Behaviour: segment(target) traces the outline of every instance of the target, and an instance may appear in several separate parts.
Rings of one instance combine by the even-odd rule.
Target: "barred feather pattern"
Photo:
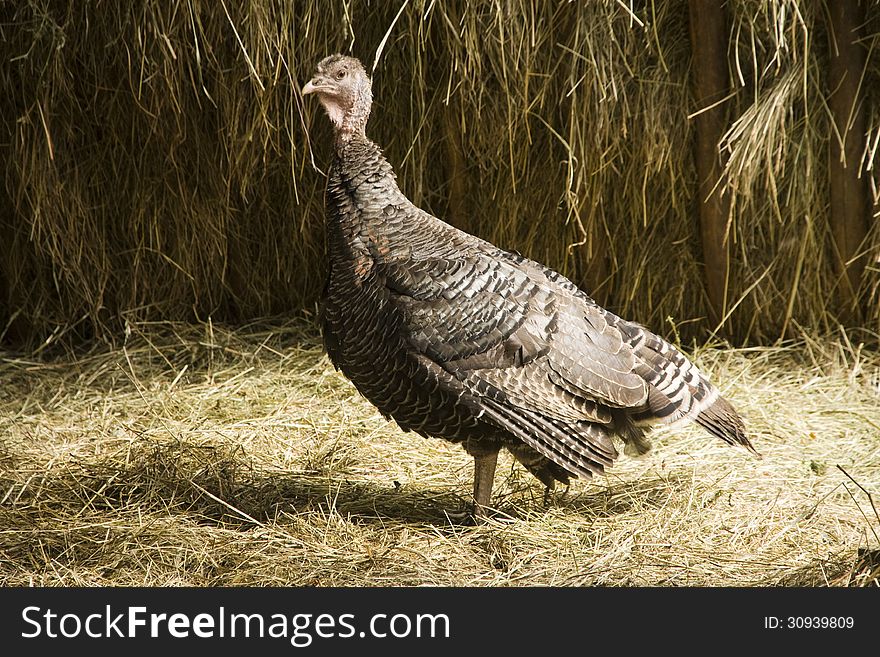
[[[462,443],[473,454],[506,446],[528,470],[546,484],[604,472],[618,456],[612,437],[621,437],[628,453],[644,453],[650,446],[645,432],[650,425],[692,419],[726,442],[752,448],[739,415],[689,359],[661,337],[602,308],[566,278],[539,264],[460,231],[412,205],[399,190],[393,172],[378,147],[365,137],[356,135],[338,146],[327,189],[329,274],[322,314],[325,342],[332,361],[379,410],[406,430]]]
[[[415,207],[398,188],[394,172],[379,148],[364,134],[372,100],[371,83],[360,61],[335,54],[322,60],[302,94],[317,93],[335,129],[335,153],[326,191],[329,274],[323,300],[322,321],[325,346],[332,361],[379,410],[405,430],[461,443],[475,459],[474,510],[482,516],[490,498],[497,452],[506,447],[524,467],[547,486],[604,472],[619,457],[614,438],[623,439],[625,452],[640,455],[651,447],[646,434],[651,424],[693,420],[723,440],[752,449],[740,416],[686,357],[662,338],[605,310],[562,275],[520,255],[511,253],[466,233]]]

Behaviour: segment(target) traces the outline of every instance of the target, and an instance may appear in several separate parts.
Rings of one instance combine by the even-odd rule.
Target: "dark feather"
[[[393,172],[379,148],[363,134],[363,125],[338,124],[336,147],[327,190],[327,224],[330,273],[324,301],[323,325],[328,352],[334,363],[378,409],[407,429],[461,443],[479,458],[505,446],[545,484],[603,472],[619,456],[610,438],[615,434],[627,443],[627,452],[644,453],[651,446],[645,436],[646,425],[691,419],[727,442],[752,448],[739,415],[689,359],[662,338],[605,310],[563,276],[535,262],[460,231],[412,205],[399,190]],[[354,98],[352,116],[369,115],[355,104],[369,97],[369,79],[359,81],[339,98]],[[320,75],[342,65],[353,67],[351,58],[321,62]]]

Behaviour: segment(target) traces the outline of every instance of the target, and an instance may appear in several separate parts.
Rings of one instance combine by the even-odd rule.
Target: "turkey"
[[[558,272],[459,230],[411,204],[398,187],[396,177],[380,148],[364,134],[372,103],[371,81],[358,59],[337,54],[323,59],[301,94],[316,94],[334,127],[334,155],[326,189],[326,220],[329,275],[323,297],[322,324],[325,346],[331,361],[386,418],[392,418],[403,430],[460,443],[474,459],[473,517],[487,517],[498,453],[504,447],[549,490],[573,478],[603,473],[619,455],[612,437],[622,438],[625,453],[640,454],[651,448],[645,432],[651,425],[691,419],[727,443],[742,445],[755,454],[740,416],[693,364],[672,345],[641,326],[611,314]]]

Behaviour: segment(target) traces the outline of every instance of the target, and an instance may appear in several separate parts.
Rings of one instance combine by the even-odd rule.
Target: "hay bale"
[[[166,2],[147,0],[121,5],[30,0],[2,6],[0,151],[6,164],[0,192],[0,340],[33,344],[96,338],[117,343],[127,323],[151,319],[223,319],[233,321],[312,308],[323,279],[322,198],[324,179],[317,169],[329,160],[329,130],[315,105],[303,106],[298,90],[323,54],[349,49],[369,64],[386,36],[375,74],[376,106],[370,130],[399,172],[403,189],[415,202],[471,231],[559,268],[616,311],[659,328],[670,318],[684,337],[706,336],[709,325],[696,224],[697,183],[692,158],[694,105],[689,92],[688,5],[676,3],[409,2],[400,14],[388,3],[255,1],[250,3]],[[722,145],[729,153],[725,182],[731,194],[729,312],[720,333],[737,342],[760,342],[794,334],[797,326],[834,327],[836,276],[827,216],[827,142],[831,130],[824,107],[827,52],[819,6],[799,0],[730,2],[731,124]],[[873,221],[861,291],[865,329],[880,330],[879,222]],[[871,49],[865,75],[868,131],[862,169],[876,190],[873,162],[880,129],[877,108],[878,55]],[[872,5],[863,34],[874,40],[880,13]]]

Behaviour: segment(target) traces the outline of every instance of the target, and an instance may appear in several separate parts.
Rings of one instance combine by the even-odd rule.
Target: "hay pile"
[[[559,268],[621,314],[659,328],[671,316],[684,335],[704,335],[711,327],[703,285],[692,152],[694,103],[691,99],[687,3],[503,1],[371,3],[259,0],[248,3],[140,0],[126,4],[32,0],[0,6],[0,154],[5,167],[0,192],[0,340],[32,344],[94,338],[116,344],[125,322],[215,318],[235,322],[312,306],[322,279],[322,174],[329,159],[329,129],[315,102],[304,107],[297,91],[322,55],[349,50],[372,66],[379,44],[384,44],[375,72],[376,107],[370,130],[400,174],[403,189],[415,202],[467,230]],[[837,326],[835,261],[828,224],[827,159],[831,129],[827,107],[827,42],[823,4],[801,0],[729,1],[729,129],[721,143],[729,159],[725,181],[731,192],[729,315],[720,334],[743,344],[799,335],[801,325],[827,332]],[[875,190],[880,56],[875,48],[880,12],[872,2],[863,32],[868,55],[863,87],[869,116],[860,170]],[[863,281],[864,328],[880,330],[879,221],[864,248],[871,256]]]
[[[618,461],[607,478],[574,483],[569,492],[544,507],[541,486],[508,458],[502,458],[496,483],[497,518],[483,527],[453,526],[443,514],[464,504],[471,484],[471,459],[458,447],[404,433],[382,419],[328,363],[309,324],[297,323],[232,330],[208,323],[196,328],[171,323],[135,325],[119,349],[98,349],[52,362],[6,353],[0,357],[0,578],[1,585],[588,585],[877,585],[880,571],[880,520],[876,510],[880,475],[880,356],[848,341],[806,340],[785,349],[700,350],[696,358],[744,413],[763,460],[757,461],[694,428],[659,431],[652,456]]]

